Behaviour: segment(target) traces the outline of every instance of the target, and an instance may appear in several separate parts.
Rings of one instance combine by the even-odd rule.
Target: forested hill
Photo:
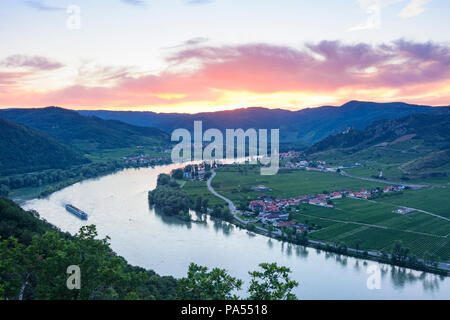
[[[404,141],[411,139],[417,140],[421,140],[431,146],[434,145],[439,148],[450,148],[450,114],[443,109],[436,113],[424,114],[413,114],[403,118],[388,120],[379,120],[375,121],[363,130],[359,130],[352,128],[338,134],[330,136],[315,144],[307,150],[307,153],[314,153],[332,149],[347,148],[352,148],[356,151],[365,148],[379,144],[385,144]]]
[[[292,111],[280,109],[252,108],[194,114],[159,113],[149,112],[115,111],[79,111],[82,115],[96,116],[106,119],[117,119],[134,125],[155,127],[170,133],[177,128],[185,128],[192,131],[194,120],[202,120],[204,129],[211,128],[217,128],[221,130],[236,128],[248,129],[255,128],[280,129],[280,138],[282,142],[294,142],[306,145],[310,145],[323,139],[329,135],[341,132],[350,126],[361,130],[375,120],[380,119],[392,119],[406,116],[415,113],[425,113],[432,112],[438,109],[429,106],[413,105],[399,102],[387,103],[380,103],[357,101],[351,101],[339,107],[329,106],[303,109],[298,111]]]
[[[66,168],[71,166],[88,162],[89,161],[80,154],[61,144],[47,135],[19,124],[6,120],[0,118],[0,174],[3,175],[21,173],[54,168]]]
[[[171,140],[168,134],[158,129],[149,127],[140,127],[113,120],[106,120],[95,117],[89,117],[83,116],[74,111],[55,107],[49,107],[47,108],[25,109],[12,109],[0,110],[0,117],[10,120],[44,132],[61,142],[72,146],[84,151],[100,149],[110,149],[140,145],[155,145],[166,144]]]
[[[94,226],[83,227],[77,235],[73,236],[61,232],[51,225],[44,221],[39,219],[37,212],[26,212],[9,199],[0,197],[0,262],[0,300],[29,299],[49,300],[96,299],[110,300],[115,299],[172,299],[176,298],[177,280],[172,277],[162,277],[152,271],[129,265],[125,259],[116,255],[111,249],[107,239],[99,240]],[[80,290],[68,290],[66,284],[68,275],[67,268],[71,265],[78,265],[82,273],[82,284]]]

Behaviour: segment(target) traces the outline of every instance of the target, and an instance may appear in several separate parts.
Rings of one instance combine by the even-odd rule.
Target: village
[[[302,195],[285,199],[279,198],[273,198],[267,195],[261,196],[254,200],[250,201],[247,210],[240,208],[241,210],[235,209],[237,215],[242,218],[248,223],[255,223],[278,228],[295,228],[298,232],[307,231],[311,232],[321,227],[296,222],[291,219],[291,213],[301,213],[300,205],[303,204],[332,209],[337,207],[333,201],[334,200],[345,198],[363,200],[367,200],[390,193],[403,191],[406,187],[403,185],[393,185],[366,190],[353,191],[348,189],[331,192],[325,192],[318,194]],[[301,153],[296,151],[291,151],[284,153],[280,153],[280,158],[284,163],[285,169],[299,169],[309,171],[316,171],[332,173],[339,173],[341,169],[360,167],[362,164],[356,163],[349,165],[342,165],[335,167],[328,167],[326,161],[321,160],[309,161],[300,159]],[[211,175],[211,169],[229,166],[219,163],[208,163],[204,162],[199,164],[188,165],[182,169],[173,170],[172,176],[176,176],[175,171],[180,171],[178,179],[182,179],[190,181],[205,181],[209,179]],[[273,190],[265,185],[257,185],[249,189],[254,192],[269,192]],[[404,208],[403,207],[392,212],[396,213],[403,214],[410,212]]]
[[[148,154],[138,154],[140,155],[123,157],[121,159],[127,164],[143,166],[150,165],[166,164],[170,161],[169,160],[168,158],[158,157],[153,157]]]
[[[280,153],[280,160],[285,160],[284,167],[288,169],[301,169],[309,171],[332,172],[339,172],[339,170],[353,168],[363,166],[359,163],[355,163],[350,165],[343,165],[336,167],[328,167],[326,161],[316,160],[318,161],[310,161],[304,160],[296,161],[292,160],[298,158],[297,152],[290,151],[286,153]]]
[[[290,221],[290,214],[293,208],[297,214],[300,210],[294,208],[302,204],[306,204],[328,208],[336,208],[332,200],[340,199],[344,197],[362,200],[366,200],[379,194],[384,194],[392,192],[400,192],[406,188],[402,185],[390,186],[368,190],[353,191],[349,190],[344,190],[327,193],[312,195],[302,195],[295,197],[284,199],[279,198],[273,199],[267,196],[262,196],[255,200],[251,201],[248,207],[249,211],[245,211],[241,214],[248,217],[255,217],[255,222],[257,221],[266,225],[270,224],[278,228],[287,227],[291,227],[295,228],[299,231],[312,230],[311,226]],[[267,191],[271,189],[261,185],[251,189],[255,191]],[[404,214],[404,212],[397,211],[396,213]]]

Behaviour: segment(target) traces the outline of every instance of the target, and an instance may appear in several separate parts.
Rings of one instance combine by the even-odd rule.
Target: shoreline
[[[281,238],[281,232],[278,230],[271,235],[277,234],[274,236],[268,236],[268,230],[255,225],[255,230],[248,230],[247,225],[252,222],[241,219],[237,216],[236,209],[232,201],[218,193],[212,188],[211,183],[216,174],[213,168],[213,173],[207,182],[214,192],[207,188],[213,195],[218,197],[227,202],[229,206],[231,205],[230,211],[233,216],[233,221],[225,221],[234,225],[239,228],[267,237],[267,238],[315,249],[321,250],[332,253],[341,254],[350,257],[375,261],[392,266],[407,268],[418,271],[449,277],[450,275],[450,266],[447,268],[435,268],[426,266],[425,268],[407,264],[398,264],[394,263],[388,258],[383,258],[380,252],[376,251],[366,251],[368,254],[364,255],[365,251],[352,248],[347,247],[347,252],[339,252],[332,242],[328,242],[315,240],[307,239],[308,243],[303,243],[301,244],[286,240]],[[173,164],[172,162],[168,164],[161,164],[150,166],[126,167],[91,178],[81,179],[56,189],[42,197],[36,197],[29,199],[20,199],[10,198],[16,203],[20,204],[33,199],[45,198],[58,191],[80,182],[98,178],[119,172],[128,169],[139,169],[143,168],[156,167]],[[441,261],[439,264],[443,264]]]

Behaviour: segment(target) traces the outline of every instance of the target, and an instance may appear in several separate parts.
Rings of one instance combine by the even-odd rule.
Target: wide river
[[[83,224],[95,224],[101,237],[110,236],[112,248],[130,263],[154,270],[161,275],[185,276],[188,266],[192,262],[210,267],[226,268],[230,274],[244,280],[244,289],[248,284],[248,271],[256,270],[260,262],[273,262],[290,267],[293,272],[291,276],[301,284],[295,291],[299,299],[450,299],[450,279],[434,275],[358,259],[321,252],[314,249],[289,244],[258,235],[252,235],[229,224],[207,220],[207,224],[188,224],[158,214],[148,206],[147,195],[148,191],[155,188],[158,174],[170,172],[177,165],[169,165],[153,168],[129,169],[100,178],[81,182],[57,192],[45,199],[37,199],[28,201],[23,204],[24,209],[36,209],[41,216],[64,231],[76,233]],[[65,210],[64,205],[70,203],[89,213],[89,221],[81,221]],[[369,289],[367,283],[372,283],[371,273],[367,273],[373,264],[379,267],[381,277],[379,289]]]

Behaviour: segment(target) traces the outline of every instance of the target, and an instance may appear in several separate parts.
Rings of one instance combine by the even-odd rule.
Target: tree
[[[159,174],[157,180],[157,186],[166,185],[168,185],[170,182],[170,176],[166,174]]]
[[[208,207],[209,199],[205,198],[204,200],[203,198],[202,205],[202,210],[205,214],[207,211]]]
[[[128,265],[124,259],[116,255],[110,248],[108,238],[97,240],[98,235],[94,225],[82,227],[74,237],[68,236],[64,237],[57,231],[47,232],[41,236],[35,235],[29,245],[25,246],[12,237],[6,240],[0,240],[0,283],[2,283],[2,289],[0,293],[0,299],[35,299],[46,300],[61,299],[65,300],[82,299],[127,299],[131,298],[146,299],[154,299],[167,297],[174,298],[176,280],[170,277],[161,278],[152,271]],[[67,277],[67,268],[71,265],[79,266],[81,273],[81,290],[68,290],[66,285]]]
[[[291,291],[298,286],[298,282],[289,278],[291,271],[289,268],[282,266],[278,266],[277,263],[262,263],[259,265],[263,271],[257,271],[249,272],[251,279],[250,286],[248,290],[250,300],[293,300],[297,298]]]
[[[197,195],[195,207],[195,211],[200,212],[202,211],[202,196],[199,195],[198,197]]]
[[[208,180],[211,176],[212,175],[211,171],[207,171],[204,175],[204,179]]]
[[[303,232],[297,232],[295,236],[296,236],[296,240],[297,244],[301,244],[305,245],[308,244],[309,241],[307,236],[308,234],[309,233],[305,230],[301,231]]]
[[[395,261],[401,262],[405,262],[408,256],[409,250],[409,248],[403,246],[403,242],[401,241],[395,241],[392,251],[392,259]]]
[[[240,289],[242,285],[242,281],[229,275],[228,274],[225,269],[214,268],[210,272],[208,268],[191,263],[186,277],[179,280],[177,292],[177,298],[184,300],[220,300],[239,299],[232,292]]]
[[[180,169],[176,169],[171,172],[171,175],[173,179],[177,179],[179,180],[183,179],[184,175],[183,169],[179,168]]]
[[[359,253],[359,249],[360,247],[361,241],[360,239],[356,239],[355,242],[355,248],[357,253]]]
[[[272,237],[272,234],[274,230],[274,227],[272,223],[271,222],[268,226],[267,231],[268,229],[268,236],[271,237]]]
[[[3,184],[0,184],[0,196],[6,196],[4,197],[8,196],[8,195],[10,191],[8,186]]]

